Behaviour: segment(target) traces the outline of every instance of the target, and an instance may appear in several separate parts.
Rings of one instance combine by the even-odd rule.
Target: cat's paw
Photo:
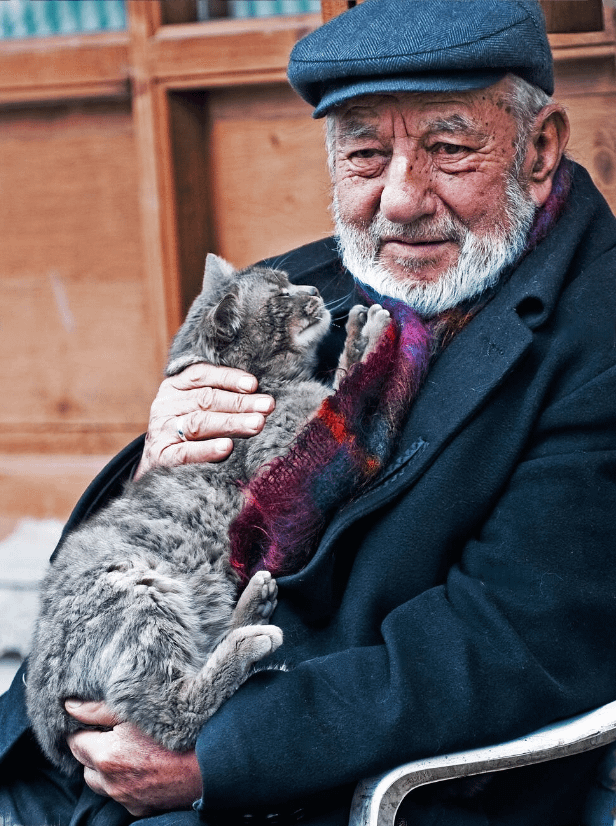
[[[276,650],[282,645],[283,637],[281,629],[272,625],[264,625],[260,626],[249,626],[237,630],[235,644],[237,653],[247,664],[255,663]]]
[[[334,389],[337,389],[351,367],[362,360],[367,341],[363,335],[363,331],[368,317],[368,308],[362,305],[354,305],[350,310],[346,326],[346,336],[344,348],[340,357],[334,380]]]
[[[388,328],[392,321],[389,311],[378,304],[374,304],[369,308],[365,324],[362,331],[362,335],[365,339],[366,343],[364,351],[364,357],[374,350],[383,332]]]
[[[256,609],[263,622],[267,621],[273,614],[277,605],[278,586],[276,581],[268,571],[258,572],[263,575],[260,579],[261,587],[261,605]]]
[[[379,304],[367,308],[362,305],[355,305],[350,312],[346,327],[347,335],[345,345],[338,367],[334,387],[337,388],[349,369],[355,364],[363,360],[375,349],[382,334],[392,321],[390,313]]]
[[[267,622],[273,614],[277,604],[277,595],[278,589],[276,581],[268,571],[259,571],[252,577],[241,596],[234,611],[233,620],[233,627],[237,627]]]
[[[354,341],[361,338],[362,332],[367,320],[369,311],[366,306],[357,304],[352,307],[349,314],[346,326],[347,341]]]

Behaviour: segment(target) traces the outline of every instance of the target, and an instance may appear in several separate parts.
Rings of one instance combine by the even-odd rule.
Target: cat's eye
[[[281,288],[278,294],[281,296],[288,297],[291,295],[290,294],[289,290],[285,288]]]

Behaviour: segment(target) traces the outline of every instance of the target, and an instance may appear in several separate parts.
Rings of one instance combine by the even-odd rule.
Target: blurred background
[[[311,120],[309,107],[292,92],[285,81],[287,57],[294,43],[324,20],[356,4],[347,0],[0,0],[0,690],[28,649],[38,583],[65,519],[83,489],[111,456],[145,429],[149,407],[160,381],[168,343],[199,286],[206,252],[214,250],[239,267],[331,233],[322,122]],[[568,107],[573,127],[572,156],[587,167],[612,206],[616,210],[616,52],[614,0],[552,0],[543,2],[556,64],[557,96]]]

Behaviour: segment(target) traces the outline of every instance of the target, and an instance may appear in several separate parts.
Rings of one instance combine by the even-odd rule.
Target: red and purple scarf
[[[408,412],[425,378],[431,357],[444,349],[448,342],[487,301],[484,297],[470,311],[450,310],[427,322],[401,301],[386,299],[381,302],[390,312],[394,321],[383,334],[375,350],[364,362],[354,365],[342,381],[336,393],[325,399],[317,413],[300,432],[288,454],[269,463],[245,488],[246,505],[230,527],[231,563],[244,585],[257,570],[266,569],[277,577],[302,570],[313,555],[324,527],[334,511],[357,496],[376,478],[388,461]],[[556,174],[551,196],[536,217],[530,232],[525,252],[532,250],[554,225],[566,203],[571,177],[570,162],[564,160]]]

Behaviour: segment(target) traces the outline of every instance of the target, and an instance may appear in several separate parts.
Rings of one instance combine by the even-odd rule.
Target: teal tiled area
[[[320,0],[229,0],[226,4],[226,16],[232,18],[239,18],[262,17],[306,13],[315,13],[320,12]],[[198,0],[198,16],[200,20],[207,20],[214,16],[220,16],[219,13],[212,13],[208,0]],[[219,3],[215,7],[219,9]]]
[[[127,28],[127,18],[124,0],[0,0],[0,39],[15,39],[120,30]],[[202,21],[222,17],[240,19],[320,12],[320,0],[228,0],[222,6],[220,2],[212,3],[207,0],[196,0],[197,18]]]
[[[127,23],[124,0],[0,0],[0,39],[16,39],[34,37],[44,37],[126,29]]]

